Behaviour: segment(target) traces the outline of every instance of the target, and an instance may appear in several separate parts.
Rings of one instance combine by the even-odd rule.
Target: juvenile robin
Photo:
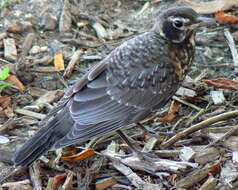
[[[186,76],[193,61],[195,49],[195,35],[198,28],[214,20],[201,17],[192,9],[187,7],[174,7],[166,10],[158,15],[157,19],[152,29],[125,42],[114,50],[104,59],[92,68],[71,88],[66,93],[58,105],[47,119],[44,126],[28,141],[15,153],[13,160],[15,166],[28,166],[47,151],[82,143],[94,137],[99,137],[116,130],[138,156],[141,152],[135,148],[127,137],[121,130],[127,126],[142,121],[152,113],[161,108],[167,103],[177,90]]]

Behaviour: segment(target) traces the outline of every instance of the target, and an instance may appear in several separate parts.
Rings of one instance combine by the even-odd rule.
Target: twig
[[[179,102],[192,108],[198,111],[199,111],[202,109],[197,106],[188,102],[181,99],[176,96],[171,97],[174,99],[172,100],[175,100]]]
[[[235,43],[233,37],[228,29],[225,29],[224,32],[224,34],[227,40],[228,45],[230,49],[232,56],[235,69],[236,72],[238,72],[238,67],[237,69],[238,65],[238,55]]]
[[[4,59],[0,58],[0,62],[2,62],[8,64],[14,64]]]
[[[40,177],[40,173],[39,166],[37,162],[35,162],[29,169],[30,176],[34,189],[35,190],[42,190],[42,183]]]
[[[238,131],[238,125],[236,125],[234,126],[222,136],[209,144],[204,148],[206,148],[210,147],[218,143],[218,142],[223,141]]]
[[[70,76],[74,69],[75,65],[79,63],[80,62],[80,58],[83,52],[81,51],[83,50],[77,50],[72,56],[72,57],[66,69],[65,70],[64,74],[62,75],[65,77],[70,77]]]
[[[188,189],[190,187],[191,187],[196,184],[200,181],[206,177],[211,170],[213,166],[207,166],[201,169],[196,170],[193,172],[187,175],[187,177],[183,178],[179,181],[177,182],[176,186],[177,188],[181,188]],[[216,165],[215,163],[214,165]]]
[[[0,179],[0,184],[1,184],[11,176],[12,176],[17,173],[21,171],[22,167],[19,167],[15,168],[11,166],[11,167],[4,169],[1,168]]]
[[[145,183],[142,179],[127,166],[126,166],[118,161],[117,160],[113,160],[112,165],[119,171],[128,178],[135,187],[139,187],[141,184]]]
[[[178,133],[167,141],[162,144],[161,146],[162,148],[166,148],[172,145],[178,141],[179,140],[185,137],[194,132],[207,127],[208,126],[217,122],[232,118],[237,117],[238,117],[238,110],[234,111],[232,111],[221,114],[208,119],[192,126],[186,129],[185,130]]]
[[[18,108],[19,109],[17,109],[13,111],[19,114],[29,116],[33,118],[40,119],[40,120],[44,119],[46,115],[44,114],[37,113],[32,111],[27,110]]]
[[[65,190],[73,188],[72,187],[73,180],[74,174],[73,172],[69,172],[65,181],[63,185],[60,189],[61,190]]]
[[[16,123],[14,119],[12,118],[8,119],[3,125],[0,125],[0,134],[5,132],[6,131],[10,129],[14,126],[15,126]]]
[[[18,71],[22,69],[26,66],[26,63],[25,58],[30,49],[31,48],[34,41],[36,37],[37,36],[33,33],[29,33],[24,40],[22,47],[22,51],[20,55],[19,56],[19,57],[15,66],[15,70]]]

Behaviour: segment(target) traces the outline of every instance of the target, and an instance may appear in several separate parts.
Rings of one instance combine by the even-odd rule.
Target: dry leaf
[[[224,78],[219,78],[217,79],[208,80],[204,80],[202,81],[208,85],[208,86],[212,86],[216,88],[224,89],[233,90],[238,90],[238,81],[236,80],[232,80]]]
[[[0,96],[0,107],[2,107],[4,109],[10,106],[11,104],[11,98],[7,96]]]
[[[0,96],[0,117],[6,117],[10,118],[14,116],[13,109],[12,111],[11,104],[11,98],[7,96]]]
[[[75,162],[85,160],[90,158],[94,156],[95,155],[95,151],[94,153],[93,149],[88,149],[86,150],[85,150],[81,152],[78,154],[70,156],[62,156],[61,158],[66,161],[73,162]]]
[[[219,22],[221,24],[238,24],[238,17],[232,15],[226,14],[222,11],[218,11],[220,12],[215,13],[215,17],[218,23]]]
[[[164,116],[159,119],[162,123],[170,123],[174,121],[178,112],[179,112],[181,105],[179,102],[175,101],[173,101],[170,107],[170,109],[168,113]]]
[[[108,189],[114,185],[118,183],[117,182],[113,177],[110,177],[110,178],[98,180],[96,183],[96,190],[104,190]]]
[[[52,184],[53,189],[58,189],[64,182],[66,178],[66,174],[62,174],[64,175],[58,175],[54,177],[53,182],[53,186]]]
[[[59,71],[63,71],[65,69],[63,55],[62,53],[58,53],[56,54],[55,54],[54,58],[54,62],[55,70],[59,72]]]
[[[220,174],[221,170],[221,164],[223,163],[219,162],[218,163],[212,166],[210,171],[209,174],[210,175],[214,176],[218,174]]]
[[[8,82],[13,85],[17,87],[20,92],[23,93],[25,91],[25,87],[19,79],[14,75],[10,75],[6,80]]]

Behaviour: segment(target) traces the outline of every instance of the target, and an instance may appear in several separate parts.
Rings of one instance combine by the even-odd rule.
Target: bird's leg
[[[154,138],[158,139],[160,138],[159,134],[158,134],[154,131],[145,127],[140,123],[137,123],[137,126],[141,128],[143,132],[150,136],[151,137],[156,137]]]
[[[129,147],[133,153],[135,153],[140,160],[151,162],[155,162],[156,161],[155,156],[151,154],[146,152],[142,152],[142,151],[138,149],[138,147],[133,144],[130,139],[132,138],[129,137],[124,133],[120,130],[117,130],[117,132],[122,139]]]

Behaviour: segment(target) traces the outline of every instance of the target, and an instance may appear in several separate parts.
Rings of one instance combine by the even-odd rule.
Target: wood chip
[[[230,161],[232,160],[228,160],[228,162],[227,160],[221,170],[220,179],[220,181],[224,184],[228,184],[235,180],[236,178],[237,180],[238,175],[238,171],[236,166]]]
[[[227,40],[228,45],[230,49],[232,55],[233,61],[235,67],[235,71],[238,72],[238,53],[237,51],[235,42],[232,35],[228,29],[225,29],[224,32],[224,34]],[[238,6],[238,1],[237,3]],[[237,2],[238,0],[236,0]]]
[[[64,5],[60,16],[59,25],[59,29],[60,33],[65,33],[70,31],[71,30],[72,20],[70,10],[69,11],[70,4],[68,0],[65,0],[64,3]]]
[[[63,54],[62,53],[59,53],[55,54],[54,58],[54,62],[55,70],[59,72],[59,71],[63,71],[65,69],[64,62]]]
[[[56,91],[49,91],[47,92],[39,98],[34,102],[33,102],[32,106],[36,112],[40,112],[45,106],[46,104],[50,104],[57,100],[59,100],[63,95],[63,91],[59,90],[54,90]]]
[[[224,96],[223,91],[212,91],[211,92],[210,91],[211,97],[215,105],[221,104],[225,102],[226,100]]]
[[[17,57],[17,51],[15,41],[13,38],[7,38],[3,40],[4,44],[4,55],[5,59],[7,59],[9,61],[16,61]]]
[[[141,184],[145,183],[139,176],[128,167],[127,166],[123,164],[118,161],[114,160],[113,162],[112,160],[112,165],[119,171],[129,179],[134,186],[138,188],[138,186],[139,188]]]
[[[232,154],[232,160],[234,164],[238,164],[238,151],[233,151]]]
[[[22,109],[18,108],[14,110],[14,112],[19,114],[27,116],[38,119],[43,120],[41,119],[45,118],[46,115],[44,114],[42,114],[34,112],[24,109]]]
[[[32,185],[31,187],[30,183],[31,185],[30,180],[26,179],[28,180],[19,181],[15,182],[10,182],[2,184],[1,188],[2,187],[5,188],[9,188],[9,190],[32,190]]]
[[[199,189],[200,190],[212,190],[216,189],[217,180],[212,176],[210,176],[203,184]]]
[[[204,164],[209,163],[207,162],[211,162],[219,158],[220,154],[218,150],[219,149],[217,149],[213,147],[209,148],[201,148],[201,150],[197,152],[196,153],[194,157],[195,162],[203,165]]]
[[[67,175],[66,179],[64,183],[60,189],[61,190],[68,190],[72,188],[72,186],[74,174],[73,172],[69,172]]]
[[[39,166],[37,162],[34,162],[32,166],[29,169],[30,176],[34,189],[35,190],[42,190],[42,184],[40,176],[40,170]]]
[[[181,87],[177,90],[176,95],[184,97],[195,97],[197,95],[195,91],[194,90],[182,87]]]
[[[181,160],[185,161],[189,161],[194,157],[195,153],[195,152],[192,148],[188,147],[183,147],[180,151],[180,155],[179,156]]]
[[[92,26],[93,28],[96,32],[98,38],[101,39],[105,39],[108,35],[108,34],[105,28],[98,22],[92,22]]]
[[[62,76],[66,77],[70,77],[74,69],[76,64],[79,64],[80,60],[80,58],[83,52],[81,51],[83,50],[78,50],[73,53],[75,54],[73,54],[71,59],[66,69],[65,70],[64,75]]]
[[[4,136],[0,135],[0,146],[2,144],[6,144],[10,142],[9,138],[8,138]]]
[[[7,37],[7,35],[4,31],[4,33],[0,33],[0,41]]]
[[[201,169],[194,170],[194,171],[188,174],[187,174],[185,178],[183,178],[176,183],[176,187],[178,188],[182,188],[187,189],[190,187],[191,187],[199,182],[207,176],[211,169],[211,166],[207,166]]]
[[[107,178],[96,181],[96,190],[104,190],[109,188],[118,183],[117,182],[113,177],[112,177],[108,177],[110,178]]]

